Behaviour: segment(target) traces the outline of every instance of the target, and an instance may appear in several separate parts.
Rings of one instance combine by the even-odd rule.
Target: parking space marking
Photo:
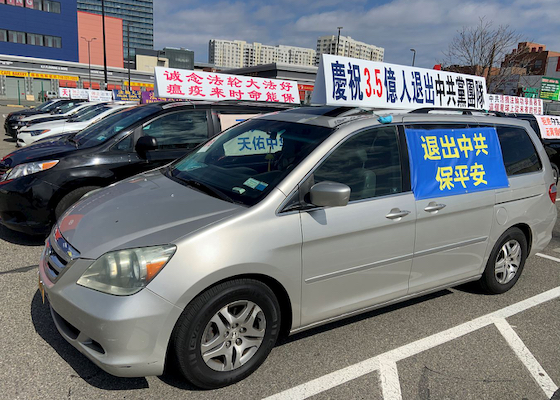
[[[553,261],[558,262],[560,263],[560,258],[556,258],[542,253],[536,253],[536,255],[542,258],[545,258]]]
[[[396,362],[387,360],[382,360],[379,364],[379,378],[381,383],[381,387],[384,400],[402,400],[402,395],[399,378],[397,366]]]
[[[398,373],[396,367],[397,362],[455,339],[495,323],[498,320],[507,318],[526,310],[556,298],[560,297],[560,286],[552,289],[501,309],[448,329],[363,361],[328,374],[266,398],[265,400],[302,400],[328,390],[372,372],[379,371],[380,375],[380,382],[385,396],[385,391],[392,396],[386,399],[400,400],[400,384],[398,380]],[[384,371],[389,372],[389,377],[381,376]],[[394,388],[395,380],[395,375],[398,388]]]
[[[528,370],[548,398],[552,398],[558,387],[552,380],[523,342],[511,326],[505,319],[502,318],[495,321],[494,323],[508,344]]]

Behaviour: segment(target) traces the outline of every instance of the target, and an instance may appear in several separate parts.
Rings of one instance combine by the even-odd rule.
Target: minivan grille
[[[64,238],[57,227],[48,240],[45,251],[46,251],[46,256],[47,266],[46,271],[51,282],[56,282],[73,261],[79,257],[80,253],[71,246]]]

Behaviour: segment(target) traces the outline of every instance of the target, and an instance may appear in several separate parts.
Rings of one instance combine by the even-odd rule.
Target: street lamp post
[[[413,52],[413,56],[412,65],[413,66],[415,65],[415,61],[416,51],[415,49],[411,49],[409,50]]]
[[[91,78],[91,62],[90,47],[90,43],[98,38],[92,38],[89,40],[84,37],[81,37],[81,39],[83,39],[87,42],[88,46],[88,68],[89,80],[89,84],[88,89],[92,90],[91,89],[92,85]]]
[[[340,35],[340,31],[344,28],[342,27],[337,27],[338,31],[337,42],[336,51],[336,55],[339,55],[339,47]]]
[[[106,45],[106,41],[105,20],[105,4],[104,0],[101,0],[102,22],[103,40],[103,44],[104,66],[104,90],[107,90],[108,82],[107,62]]]
[[[127,60],[128,80],[128,87],[129,93],[131,90],[131,85],[130,66],[130,61],[131,63],[130,56],[130,22],[127,22]]]

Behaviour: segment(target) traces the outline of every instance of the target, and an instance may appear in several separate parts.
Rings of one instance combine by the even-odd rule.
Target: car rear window
[[[505,167],[508,176],[517,175],[539,171],[543,168],[535,147],[526,130],[520,127],[502,126],[496,126],[497,132],[501,147]]]

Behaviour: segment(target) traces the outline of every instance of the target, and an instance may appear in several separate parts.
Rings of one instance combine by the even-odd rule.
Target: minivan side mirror
[[[145,156],[147,152],[153,150],[157,149],[158,146],[156,138],[155,138],[151,136],[141,136],[137,141],[135,147],[136,152],[143,157]]]
[[[312,186],[309,193],[310,195],[310,200],[313,205],[325,207],[333,207],[346,206],[349,201],[351,191],[350,187],[342,183],[325,181],[316,184]]]

